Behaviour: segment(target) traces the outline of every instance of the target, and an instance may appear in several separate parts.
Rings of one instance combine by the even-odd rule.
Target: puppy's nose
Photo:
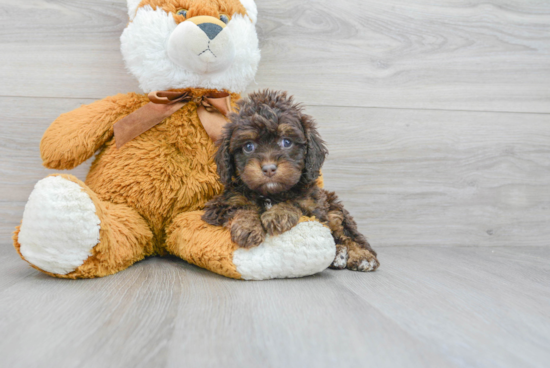
[[[271,177],[275,174],[277,170],[277,166],[274,164],[267,164],[262,166],[262,170],[265,176]]]
[[[223,29],[222,27],[216,24],[210,23],[203,23],[198,25],[199,28],[207,35],[210,40],[213,40]]]

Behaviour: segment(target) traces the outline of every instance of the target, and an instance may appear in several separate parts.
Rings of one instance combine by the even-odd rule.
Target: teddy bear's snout
[[[213,40],[223,29],[222,27],[216,24],[210,23],[203,23],[198,25],[199,28],[207,35],[210,40]]]
[[[232,38],[231,32],[222,21],[216,18],[208,16],[198,16],[189,19],[179,24],[172,33],[168,42],[168,56],[174,63],[190,71],[200,74],[207,74],[221,71],[229,67],[233,61],[235,54],[235,47]]]

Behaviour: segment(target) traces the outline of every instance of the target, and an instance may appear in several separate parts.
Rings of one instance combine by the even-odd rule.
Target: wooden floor
[[[37,181],[53,172],[42,167],[37,146],[44,131],[59,114],[108,95],[139,90],[136,82],[125,70],[119,50],[119,37],[127,22],[125,0],[0,0],[0,332],[0,367],[326,367],[550,367],[550,99],[550,2],[530,0],[352,0],[330,1],[258,0],[262,59],[256,81],[248,90],[270,87],[290,91],[316,119],[331,152],[323,171],[328,189],[336,190],[380,255],[382,268],[371,274],[329,270],[310,278],[261,282],[241,282],[225,279],[173,258],[146,260],[122,273],[100,280],[62,281],[39,274],[18,258],[10,242],[11,233],[20,220],[29,194]],[[71,172],[83,179],[90,162]]]
[[[550,247],[428,247],[385,247],[379,252],[383,267],[374,274],[327,270],[315,276],[297,280],[280,280],[261,282],[244,282],[227,279],[173,258],[146,260],[117,275],[103,279],[74,281],[56,280],[34,271],[18,260],[14,252],[4,250],[0,256],[3,266],[0,270],[0,329],[3,333],[0,351],[1,367],[367,367],[547,367],[550,360],[550,278]]]

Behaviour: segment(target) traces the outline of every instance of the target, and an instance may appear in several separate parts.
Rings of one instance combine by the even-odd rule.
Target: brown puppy
[[[329,227],[337,245],[337,255],[331,267],[340,269],[345,268],[362,271],[374,271],[379,265],[376,254],[363,235],[358,232],[355,221],[338,200],[336,194],[320,188],[317,182],[327,151],[311,117],[302,113],[302,109],[284,92],[266,90],[250,94],[248,100],[241,100],[239,113],[231,115],[231,122],[226,126],[216,157],[216,162],[221,181],[225,187],[224,193],[206,204],[203,220],[210,224],[229,228],[234,242],[243,247],[253,247],[263,243],[266,234],[275,235],[285,232],[297,225],[301,216],[314,216]]]

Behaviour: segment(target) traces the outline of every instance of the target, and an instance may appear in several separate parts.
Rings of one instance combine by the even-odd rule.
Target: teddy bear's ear
[[[257,15],[258,13],[256,5],[254,0],[240,0],[241,3],[245,8],[249,17],[252,21],[255,25],[257,21]]]
[[[141,0],[127,0],[128,13],[130,20],[133,20],[136,14],[137,10],[138,7],[141,2]]]

